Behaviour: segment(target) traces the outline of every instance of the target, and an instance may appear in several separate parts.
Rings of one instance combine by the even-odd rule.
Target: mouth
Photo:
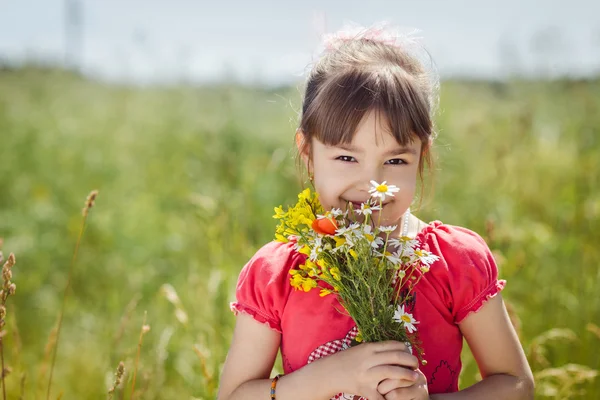
[[[359,209],[361,208],[361,204],[369,202],[367,201],[362,201],[346,200],[346,202],[351,204],[354,209]],[[384,207],[390,202],[384,202],[382,205],[382,207]],[[378,206],[379,204],[377,203],[376,205]],[[376,211],[378,210],[373,210]]]

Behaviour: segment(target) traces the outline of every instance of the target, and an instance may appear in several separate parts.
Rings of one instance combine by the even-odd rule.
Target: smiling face
[[[335,207],[346,211],[348,201],[358,206],[370,198],[371,179],[379,183],[386,181],[388,185],[396,185],[400,190],[392,197],[386,197],[380,218],[378,211],[373,212],[373,221],[381,220],[380,225],[398,225],[397,230],[391,236],[398,236],[402,216],[412,202],[416,187],[422,143],[417,139],[403,146],[398,143],[389,130],[385,116],[369,110],[360,122],[350,143],[331,146],[325,144],[313,137],[309,147],[301,154],[307,168],[314,173],[314,185],[322,205],[327,210]],[[297,138],[299,149],[303,133],[299,131]]]

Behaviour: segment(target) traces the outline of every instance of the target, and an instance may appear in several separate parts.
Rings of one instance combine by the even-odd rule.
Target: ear
[[[295,136],[295,140],[298,151],[303,161],[305,166],[308,170],[309,166],[309,162],[310,144],[306,142],[307,138],[303,131],[299,128],[297,128]]]

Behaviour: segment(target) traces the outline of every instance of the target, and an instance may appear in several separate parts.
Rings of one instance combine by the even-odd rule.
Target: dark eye
[[[354,157],[350,156],[340,156],[335,159],[337,159],[341,161],[347,162],[351,162],[355,160]]]
[[[402,159],[392,159],[387,162],[388,163],[392,165],[397,165],[406,164],[406,161]]]

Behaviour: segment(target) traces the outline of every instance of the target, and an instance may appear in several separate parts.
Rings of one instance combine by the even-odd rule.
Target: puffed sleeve
[[[284,308],[292,288],[289,281],[289,269],[299,261],[299,255],[293,248],[292,242],[284,243],[273,241],[260,248],[241,270],[236,287],[236,301],[230,303],[230,308],[236,316],[239,312],[247,313],[259,322],[265,324],[272,329],[281,333],[281,319]]]
[[[432,266],[432,271],[439,266],[443,270],[444,280],[449,288],[448,298],[454,321],[457,324],[464,320],[470,313],[476,312],[491,298],[500,292],[506,286],[506,280],[498,280],[498,268],[490,249],[482,237],[469,229],[457,226],[438,224],[434,230],[435,242],[432,249],[436,254],[441,255],[441,259]]]

